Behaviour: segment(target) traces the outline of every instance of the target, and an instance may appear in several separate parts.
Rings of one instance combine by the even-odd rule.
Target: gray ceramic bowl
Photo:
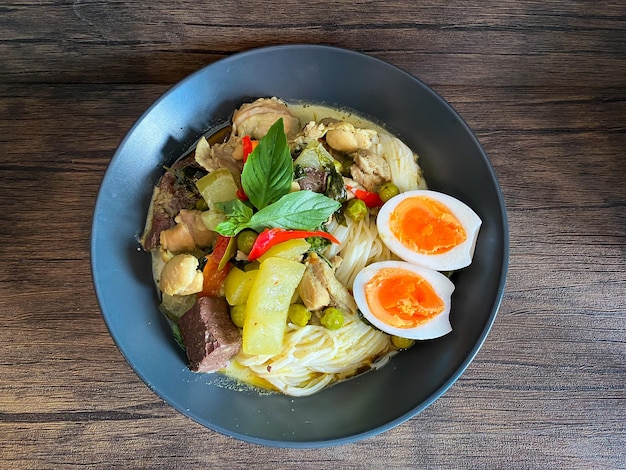
[[[220,433],[254,443],[286,447],[318,447],[351,442],[383,432],[418,414],[446,391],[457,380],[479,350],[495,318],[504,289],[508,256],[508,231],[503,198],[489,160],[467,125],[441,97],[415,78],[393,66],[361,53],[323,46],[299,45],[264,48],[238,54],[207,66],[179,83],[154,103],[134,125],[117,150],[104,177],[94,212],[91,247],[93,277],[102,312],[111,334],[129,364],[151,390],[184,415]],[[229,118],[233,110],[244,101],[273,95],[288,100],[300,100],[350,108],[385,125],[421,155],[419,160],[431,188],[459,198],[473,208],[483,220],[472,265],[456,273],[451,318],[454,331],[443,338],[418,343],[413,349],[398,355],[385,367],[339,384],[313,396],[298,398],[233,389],[220,375],[198,375],[187,370],[185,354],[175,343],[157,307],[157,298],[151,279],[150,256],[140,251],[137,239],[143,227],[152,189],[162,172],[162,165],[173,162],[204,132]]]

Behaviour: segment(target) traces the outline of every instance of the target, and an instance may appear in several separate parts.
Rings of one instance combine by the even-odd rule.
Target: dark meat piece
[[[324,193],[326,190],[326,185],[328,172],[311,167],[301,168],[301,177],[296,180],[301,190],[310,190],[317,193]]]
[[[214,372],[228,365],[230,359],[241,350],[242,339],[240,331],[231,321],[227,301],[222,297],[200,297],[192,309],[183,315],[179,321],[179,326],[191,369],[197,372]]]
[[[171,228],[175,225],[174,219],[182,209],[193,209],[201,196],[195,188],[194,182],[206,173],[195,161],[193,155],[177,162],[163,174],[154,191],[145,229],[140,241],[146,252],[159,246],[161,231]]]

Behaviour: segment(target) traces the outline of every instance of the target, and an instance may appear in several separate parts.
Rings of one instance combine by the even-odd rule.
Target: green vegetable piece
[[[399,194],[399,189],[394,183],[390,182],[386,182],[379,188],[378,194],[382,201],[386,202],[393,197]]]
[[[219,262],[218,267],[218,271],[221,271],[226,266],[230,259],[234,257],[236,253],[237,246],[236,237],[231,237],[227,245],[226,249]]]
[[[300,304],[292,304],[289,308],[288,313],[288,317],[291,322],[296,325],[301,327],[307,325],[311,318],[311,313],[304,305]]]
[[[313,237],[309,237],[305,239],[310,245],[309,251],[313,251],[321,255],[332,243],[331,241],[322,237],[317,236]]]
[[[235,305],[230,308],[230,314],[231,320],[235,326],[242,329],[245,321],[246,304],[242,304],[240,305]]]
[[[320,319],[321,324],[325,327],[330,330],[337,330],[343,326],[345,320],[343,312],[339,309],[334,307],[329,307],[324,309],[322,317]]]
[[[203,212],[201,216],[202,221],[206,228],[211,231],[216,231],[216,227],[220,224],[226,220],[226,215],[220,210],[216,208],[212,208]]]
[[[205,211],[208,209],[208,205],[204,199],[202,198],[201,198],[197,200],[195,206],[196,209],[201,211]]]
[[[218,168],[200,179],[195,183],[198,190],[210,208],[214,207],[217,203],[231,200],[236,198],[238,187],[232,174],[227,168]]]
[[[259,261],[255,261],[257,260],[250,262],[245,264],[243,267],[243,271],[246,272],[252,271],[254,270],[258,270],[260,265]]]
[[[307,146],[295,160],[294,165],[302,167],[309,167],[324,171],[328,173],[327,183],[326,196],[337,201],[342,202],[346,200],[347,194],[342,174],[344,164],[337,160],[326,150],[322,144],[316,141],[312,141]]]
[[[179,327],[177,323],[170,323],[171,328],[174,339],[181,349],[185,350],[186,349],[183,341],[181,332]]]
[[[393,335],[391,338],[391,341],[394,347],[401,350],[408,349],[414,345],[416,340],[401,337]]]
[[[368,211],[367,205],[360,199],[354,199],[350,200],[346,205],[345,211],[345,215],[354,221],[358,222],[364,219]]]
[[[298,157],[294,161],[294,165],[313,168],[320,170],[328,170],[330,166],[334,166],[333,161],[334,160],[332,156],[319,141],[311,141],[302,151]]]
[[[237,249],[247,254],[251,252],[250,251],[255,242],[258,235],[256,231],[250,230],[242,230],[237,236]]]
[[[290,191],[293,175],[293,163],[287,142],[282,117],[274,123],[249,156],[243,169],[241,177],[242,186],[251,203],[259,210],[278,200]]]
[[[158,309],[171,320],[177,322],[187,311],[191,309],[197,300],[197,296],[194,294],[191,295],[175,296],[162,293],[161,302]]]

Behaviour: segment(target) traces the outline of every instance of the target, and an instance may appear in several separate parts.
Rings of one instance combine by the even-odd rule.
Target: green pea
[[[379,196],[383,202],[386,202],[393,197],[399,194],[399,189],[396,185],[391,182],[385,182],[380,188],[378,192]]]
[[[321,324],[325,327],[330,330],[336,330],[342,327],[345,321],[343,312],[339,309],[333,307],[329,307],[324,309],[322,317],[320,319]]]
[[[311,318],[311,313],[304,305],[300,304],[291,304],[288,310],[288,317],[290,321],[294,324],[298,326],[306,326]]]
[[[346,205],[345,212],[346,216],[347,216],[356,222],[363,220],[368,210],[365,202],[360,199],[350,199]]]
[[[394,347],[401,350],[409,348],[415,344],[415,340],[401,337],[393,335],[391,338],[392,343]]]
[[[242,329],[244,324],[245,318],[246,304],[242,304],[240,305],[235,305],[230,308],[230,316],[232,321],[234,325]]]
[[[250,252],[255,242],[258,235],[255,231],[251,230],[242,230],[237,236],[237,249],[247,254]]]

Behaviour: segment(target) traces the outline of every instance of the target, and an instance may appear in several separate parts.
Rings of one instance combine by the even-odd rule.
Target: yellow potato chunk
[[[246,304],[253,282],[257,275],[258,270],[244,271],[236,267],[233,267],[225,278],[224,285],[224,292],[227,302],[232,306]]]
[[[261,263],[267,259],[273,257],[277,257],[294,261],[301,262],[303,255],[310,249],[310,244],[305,239],[299,238],[301,239],[293,239],[278,244],[272,247],[258,259]]]
[[[289,306],[292,298],[305,270],[305,266],[298,262],[276,257],[271,257],[262,262],[251,288],[246,306],[245,320],[243,330],[243,353],[253,355],[273,355],[279,353],[282,348]]]

